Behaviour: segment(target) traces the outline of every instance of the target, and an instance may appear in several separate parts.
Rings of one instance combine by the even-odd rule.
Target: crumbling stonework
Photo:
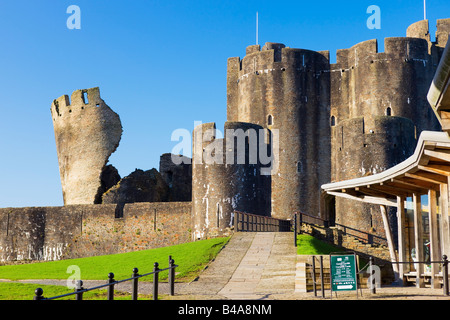
[[[119,116],[101,99],[98,87],[85,90],[77,90],[72,93],[70,100],[68,96],[64,95],[53,101],[51,108],[61,180],[64,201],[64,205],[79,204],[91,204],[98,203],[99,197],[109,186],[102,186],[101,176],[110,156],[118,147],[122,133],[122,128]]]
[[[170,153],[166,153],[160,156],[160,162],[159,171],[163,179],[166,183],[168,185],[169,191],[168,201],[192,201],[192,169],[191,158],[179,155],[175,155]]]
[[[102,204],[120,204],[140,202],[166,202],[169,197],[169,188],[163,179],[160,173],[155,169],[145,171],[137,169],[134,172],[120,180],[118,183],[108,190],[102,195]]]

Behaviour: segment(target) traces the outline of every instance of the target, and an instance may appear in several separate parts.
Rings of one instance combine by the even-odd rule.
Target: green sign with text
[[[331,275],[332,291],[348,291],[357,290],[357,281],[356,262],[355,255],[354,254],[350,255],[331,255],[330,258]]]

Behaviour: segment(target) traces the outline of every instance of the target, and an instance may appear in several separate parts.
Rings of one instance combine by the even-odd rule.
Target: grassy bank
[[[28,264],[0,266],[0,279],[18,280],[25,279],[67,279],[72,273],[67,273],[68,267],[73,265],[78,266],[81,273],[80,275],[82,280],[100,280],[107,279],[108,272],[113,272],[116,279],[128,278],[132,273],[133,268],[138,268],[140,274],[151,272],[155,262],[159,262],[159,268],[162,269],[168,267],[168,257],[170,254],[178,266],[177,271],[177,278],[190,278],[195,276],[197,272],[203,268],[220,250],[229,238],[215,238],[172,246],[147,250],[118,254],[102,256],[46,262]],[[167,272],[160,273],[161,280],[167,278]],[[145,277],[141,281],[150,281],[152,277]]]
[[[310,235],[306,234],[298,234],[297,237],[297,254],[302,255],[326,255],[335,252],[341,252],[345,250],[338,247],[317,239]]]

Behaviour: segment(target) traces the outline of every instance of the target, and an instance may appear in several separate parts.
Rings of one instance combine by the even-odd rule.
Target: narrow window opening
[[[391,116],[392,115],[392,111],[391,107],[388,107],[386,110],[386,116]]]
[[[270,115],[268,117],[268,125],[273,125],[273,117],[274,116]]]
[[[336,120],[335,116],[332,116],[330,121],[331,125],[331,126],[335,126],[336,124]]]
[[[83,100],[85,104],[89,104],[88,96],[87,92],[83,92]]]
[[[302,169],[301,162],[297,162],[297,173],[301,173]]]

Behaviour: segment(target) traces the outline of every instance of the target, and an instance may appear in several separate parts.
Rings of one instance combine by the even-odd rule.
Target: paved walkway
[[[193,296],[197,299],[274,299],[278,295],[293,293],[295,285],[296,250],[292,243],[292,233],[264,232],[234,234],[230,241],[206,270],[200,276],[198,280],[180,288],[179,294],[186,297]]]

